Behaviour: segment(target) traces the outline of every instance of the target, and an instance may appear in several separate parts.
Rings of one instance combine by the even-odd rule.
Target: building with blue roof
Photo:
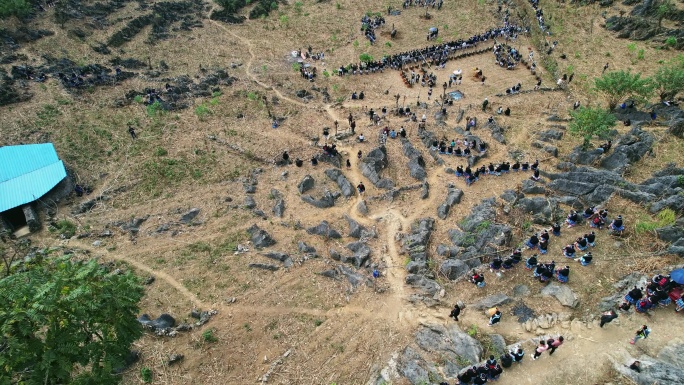
[[[67,177],[65,166],[58,156],[52,143],[43,143],[0,147],[0,227],[4,226],[14,232],[27,225],[32,232],[39,227],[38,218],[32,205],[48,193]]]

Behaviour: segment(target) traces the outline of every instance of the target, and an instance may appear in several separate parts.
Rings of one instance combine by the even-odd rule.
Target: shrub
[[[666,47],[670,48],[675,46],[677,42],[677,38],[672,36],[671,36],[667,38],[664,43]]]
[[[653,93],[652,79],[648,78],[642,78],[640,73],[633,74],[629,71],[620,70],[606,73],[601,77],[595,79],[595,89],[605,95],[608,100],[609,109],[613,110],[620,101],[630,97],[645,100]]]
[[[601,138],[606,138],[611,128],[616,124],[616,117],[607,111],[600,108],[593,108],[581,107],[577,110],[569,112],[573,119],[569,125],[569,132],[574,135],[583,137],[584,140],[583,145],[585,149],[589,146],[591,138],[595,135]]]
[[[295,72],[299,72],[300,71],[302,66],[300,62],[299,64],[298,62],[296,63],[292,63],[292,68]]]
[[[198,117],[200,120],[204,120],[207,116],[211,114],[213,112],[205,105],[207,104],[200,104],[195,108],[195,112]]]
[[[72,222],[66,219],[62,219],[53,224],[52,231],[57,233],[64,238],[70,238],[74,236],[76,231],[76,225]]]
[[[218,341],[218,339],[214,334],[214,330],[212,329],[207,329],[209,330],[205,330],[202,334],[202,339],[204,342],[213,343],[214,343]]]
[[[142,367],[141,370],[141,378],[144,384],[145,383],[151,383],[152,381],[152,371],[150,368],[146,367]]]
[[[7,17],[15,16],[21,18],[28,16],[31,12],[32,8],[31,4],[26,0],[4,0],[0,2],[0,19],[9,18]]]
[[[362,53],[359,57],[359,59],[361,62],[368,63],[372,62],[374,60],[372,56],[370,54],[366,53]]]

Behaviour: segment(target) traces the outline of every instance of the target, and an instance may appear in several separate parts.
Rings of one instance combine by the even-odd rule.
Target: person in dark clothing
[[[287,151],[285,151],[284,153],[283,151],[282,157],[283,161],[287,164],[289,164],[289,155]]]
[[[600,327],[602,328],[605,324],[609,323],[614,319],[618,318],[618,315],[612,310],[609,311],[604,313],[603,313],[600,319]]]
[[[499,322],[500,322],[502,313],[501,313],[497,308],[495,312],[490,318],[490,320],[488,326],[492,326]]]
[[[297,167],[302,167],[303,165],[303,161],[301,159],[297,158],[296,157],[295,163]]]
[[[503,368],[507,368],[511,367],[512,364],[514,359],[512,355],[510,353],[506,353],[500,357],[501,365]]]
[[[623,301],[623,302],[618,308],[623,311],[627,311],[631,308],[631,304],[627,301]]]
[[[493,368],[497,365],[497,361],[494,356],[495,355],[490,355],[488,360],[485,363],[485,365],[489,368]]]
[[[537,234],[533,234],[526,243],[526,246],[530,249],[534,249],[538,246],[539,242],[539,238],[538,238]]]
[[[475,378],[473,384],[476,385],[483,385],[487,383],[487,374],[483,373],[480,376]]]
[[[472,369],[470,369],[465,372],[457,376],[457,378],[459,382],[459,384],[465,385],[469,385],[472,381],[473,377]]]
[[[349,159],[347,159],[346,162],[346,166],[347,168],[351,168],[351,164]]]
[[[455,319],[453,320],[458,321],[458,316],[460,315],[461,309],[457,303],[452,310],[449,316],[449,317]]]
[[[641,373],[640,362],[641,361],[634,361],[629,367],[629,369],[636,371],[637,373]]]
[[[552,227],[552,232],[554,235],[555,236],[560,236],[561,232],[561,227],[559,223],[554,223],[554,224]]]
[[[362,182],[357,185],[357,188],[360,194],[363,194],[364,193],[366,189],[363,183]]]
[[[128,129],[129,134],[131,135],[132,139],[136,139],[137,137],[137,135],[134,128],[131,126],[129,126]]]
[[[312,166],[316,166],[318,163],[318,161],[316,157],[312,157],[311,160],[311,162]]]
[[[564,337],[563,336],[559,336],[557,339],[553,340],[549,346],[550,347],[549,351],[549,355],[552,355],[555,351],[556,349],[562,345],[564,341]]]
[[[509,107],[507,107],[504,111],[504,115],[506,116],[510,116],[511,111]]]
[[[524,357],[524,353],[523,349],[520,348],[516,350],[518,351],[512,352],[511,353],[512,357],[513,356],[515,362],[519,364],[520,363],[521,363]]]

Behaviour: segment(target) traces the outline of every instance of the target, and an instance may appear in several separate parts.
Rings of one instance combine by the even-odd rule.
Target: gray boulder
[[[364,265],[370,256],[371,250],[369,246],[362,242],[354,242],[345,246],[354,253],[352,256],[346,257],[342,257],[341,260],[343,262],[352,264],[358,268]]]
[[[499,294],[495,294],[484,298],[468,307],[478,310],[485,310],[494,307],[502,305],[507,304],[513,301],[511,298],[504,294],[500,293]]]
[[[326,176],[337,184],[341,191],[343,196],[348,197],[355,195],[355,189],[349,181],[344,175],[341,170],[337,169],[327,169],[325,172]]]
[[[566,159],[570,162],[574,164],[583,165],[592,165],[596,163],[603,154],[602,149],[595,149],[586,151],[580,146],[574,148],[572,152],[568,155]]]
[[[558,140],[560,140],[563,138],[564,132],[558,129],[552,128],[542,132],[538,135],[538,138],[542,141],[546,142],[550,142]]]
[[[361,238],[364,233],[367,233],[367,229],[352,218],[350,216],[346,215],[345,214],[345,219],[346,219],[349,225],[349,231],[348,236],[350,237],[357,238],[357,239]]]
[[[541,294],[545,296],[550,296],[554,297],[564,306],[575,308],[579,303],[579,299],[577,295],[566,285],[562,285],[555,283],[551,283],[545,287],[541,290]]]
[[[421,191],[420,198],[423,199],[427,199],[429,196],[429,183],[426,181],[425,180],[421,186]]]
[[[252,263],[248,264],[249,269],[250,268],[254,268],[266,270],[271,271],[276,271],[280,268],[278,266],[270,264],[258,263]]]
[[[200,210],[199,208],[192,208],[181,216],[180,222],[184,224],[188,224],[191,223],[194,218],[199,214]]]
[[[667,345],[658,353],[657,358],[662,361],[666,363],[682,369],[684,369],[684,343],[681,343],[681,341],[672,341]]]
[[[279,261],[283,263],[284,267],[290,267],[293,265],[293,261],[291,259],[288,254],[283,253],[279,252],[270,252],[262,254],[265,256],[265,257]]]
[[[636,384],[640,385],[667,384],[680,384],[684,383],[684,367],[656,359],[646,355],[642,355],[638,359],[641,363],[641,372],[637,372],[628,368],[628,364],[635,360],[630,358],[629,361],[623,363],[614,361],[614,367],[618,372],[631,380]]]
[[[439,272],[446,277],[451,280],[455,280],[465,275],[469,271],[470,267],[462,261],[457,259],[448,259],[441,263]]]
[[[388,166],[388,160],[386,150],[384,146],[380,146],[370,151],[361,161],[359,165],[362,175],[369,179],[377,188],[390,189],[394,187],[394,183],[389,179],[385,179],[380,176],[380,172]]]
[[[246,209],[252,209],[256,207],[256,203],[253,197],[251,196],[245,196],[244,201],[243,207]]]
[[[315,183],[315,181],[313,177],[309,175],[306,175],[300,182],[297,187],[298,191],[302,194],[310,190],[314,187]]]
[[[454,323],[449,323],[447,327],[435,324],[421,326],[416,333],[416,343],[422,349],[431,352],[438,352],[443,354],[452,359],[456,360],[457,356],[463,359],[457,361],[467,361],[469,365],[479,363],[482,358],[483,349],[479,341],[478,341],[460,329],[458,325]]]
[[[298,244],[298,251],[301,253],[316,253],[316,249],[313,247],[302,241],[299,241]]]
[[[341,234],[337,231],[331,228],[326,220],[320,222],[320,224],[316,226],[308,228],[307,233],[314,235],[319,235],[328,238],[337,239],[341,238]]]
[[[277,217],[278,217],[282,218],[286,207],[283,199],[277,199],[276,203],[272,209],[273,214]]]
[[[355,288],[361,285],[372,286],[373,282],[370,278],[348,267],[344,266],[338,266],[337,269],[341,275],[343,275],[347,278],[349,283]]]
[[[649,211],[652,213],[657,213],[665,208],[669,208],[676,212],[680,212],[684,211],[684,197],[677,194],[655,202],[650,206]]]
[[[539,184],[534,181],[529,179],[526,179],[522,181],[522,187],[521,191],[526,194],[543,194],[547,191],[546,190],[543,185]]]
[[[417,157],[410,159],[408,163],[409,172],[411,177],[418,180],[422,181],[427,178],[427,173],[425,169],[425,163],[421,155]]]
[[[367,205],[365,200],[361,200],[357,205],[357,211],[359,214],[364,215],[364,216],[368,214],[368,210]]]
[[[397,365],[397,369],[400,375],[408,380],[411,385],[418,385],[430,383],[430,378],[428,372],[424,367],[429,367],[428,363],[418,354],[414,350],[409,347],[405,347],[403,354],[399,358]]]
[[[450,187],[448,190],[447,196],[444,203],[437,208],[437,214],[440,219],[446,219],[451,207],[459,203],[460,203],[461,199],[463,195],[463,191],[459,189]]]
[[[259,228],[255,223],[254,225],[247,229],[248,234],[250,235],[252,244],[258,249],[268,247],[274,245],[276,242],[269,233],[264,230]]]
[[[644,131],[639,127],[634,127],[629,133],[620,137],[612,152],[605,156],[601,161],[601,167],[610,170],[622,173],[632,164],[640,160],[652,148],[655,138],[651,133]]]
[[[432,296],[439,292],[442,288],[437,282],[422,275],[412,274],[408,274],[405,280],[407,284],[415,288],[420,290],[424,293],[428,295]]]
[[[176,325],[176,321],[170,314],[164,313],[157,318],[153,320],[147,314],[143,314],[138,318],[138,322],[142,324],[144,327],[155,331],[161,329],[167,329],[172,328]]]
[[[521,209],[526,213],[532,215],[532,221],[537,224],[548,225],[553,223],[558,218],[563,216],[563,210],[558,205],[557,201],[553,198],[539,197],[526,197],[518,200],[515,206]]]
[[[327,191],[323,195],[320,199],[316,199],[309,195],[302,195],[301,197],[302,201],[310,204],[318,208],[326,208],[333,207],[335,203],[335,199],[336,199],[334,195]]]

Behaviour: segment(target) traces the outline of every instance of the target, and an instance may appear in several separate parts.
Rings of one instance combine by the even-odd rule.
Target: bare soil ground
[[[438,220],[428,251],[438,267],[437,244],[450,244],[447,234],[482,199],[519,187],[526,173],[484,178],[470,186],[443,170],[463,163],[460,158],[446,158],[443,166],[437,165],[416,136],[417,125],[392,116],[380,127],[366,126],[365,108],[393,107],[395,93],[408,103],[427,100],[425,87],[405,88],[397,71],[361,76],[321,76],[368,53],[377,57],[424,46],[426,29],[437,25],[444,40],[467,37],[502,23],[495,2],[446,1],[442,11],[430,10],[431,21],[421,19],[424,8],[404,10],[400,16],[389,16],[372,47],[359,31],[361,15],[367,11],[386,13],[386,4],[341,0],[334,2],[303,1],[302,13],[284,4],[267,18],[233,25],[203,19],[203,28],[174,33],[174,38],[147,44],[142,33],[112,54],[158,64],[163,59],[170,68],[161,78],[138,76],[118,86],[98,88],[77,95],[68,93],[55,80],[31,85],[33,100],[0,109],[0,144],[52,141],[80,183],[94,186],[94,195],[109,195],[86,215],[72,216],[68,206],[60,206],[57,217],[77,222],[80,232],[112,229],[116,234],[95,248],[92,239],[60,240],[46,230],[32,237],[41,246],[61,245],[87,250],[94,256],[123,263],[143,276],[156,276],[140,307],[154,317],[166,312],[185,322],[192,308],[219,311],[206,326],[171,338],[146,335],[134,346],[142,352],[142,361],[124,373],[124,384],[141,384],[140,367],[152,367],[155,384],[254,384],[273,367],[269,384],[363,384],[411,340],[420,324],[453,322],[446,317],[454,301],[472,303],[485,296],[502,292],[510,295],[515,284],[526,283],[533,291],[525,303],[539,314],[566,311],[555,300],[539,296],[540,287],[521,266],[497,278],[490,274],[485,289],[439,277],[446,294],[433,308],[407,301],[413,290],[404,283],[406,258],[395,239],[397,233],[408,232],[414,219],[434,216],[451,182],[466,193],[444,221]],[[496,143],[485,128],[472,131],[490,145],[486,162],[509,160],[511,151],[519,149],[527,160],[539,159],[545,171],[553,171],[558,160],[530,145],[536,134],[554,124],[546,120],[551,114],[566,118],[576,99],[585,105],[604,103],[590,88],[606,61],[612,67],[652,74],[655,62],[676,55],[639,42],[645,59],[636,59],[624,40],[617,40],[602,28],[601,8],[542,1],[558,44],[557,75],[575,72],[575,80],[567,90],[495,97],[520,81],[525,91],[534,87],[534,78],[524,67],[508,72],[496,66],[491,52],[449,62],[445,70],[435,70],[440,85],[456,68],[465,71],[461,90],[466,97],[450,108],[446,126],[437,126],[431,116],[439,108],[428,102],[428,129],[447,139],[457,138],[455,116],[460,108],[483,123],[499,105],[512,108],[511,117],[497,116],[498,123],[506,129],[507,145]],[[608,366],[609,358],[621,360],[625,352],[653,354],[682,327],[672,309],[660,309],[645,320],[643,315],[628,315],[600,330],[597,326],[550,330],[570,337],[556,355],[506,371],[501,380],[503,384],[558,384],[621,383]],[[583,304],[572,312],[574,317],[596,316],[597,300],[612,293],[612,284],[631,271],[650,272],[678,262],[674,257],[652,257],[649,253],[663,248],[650,234],[637,235],[630,226],[627,236],[618,240],[602,233],[598,237],[594,264],[584,269],[574,262],[570,285]],[[360,174],[355,153],[377,147],[376,135],[383,126],[406,127],[410,141],[426,156],[430,197],[420,201],[418,190],[404,192],[392,202],[367,199],[383,193]],[[346,129],[346,116],[351,113],[369,140],[362,144],[350,139],[335,142],[352,167],[343,171],[353,185],[364,181],[369,214],[362,217],[355,208],[364,197],[339,198],[334,208],[318,209],[301,201],[296,185],[307,173],[316,179],[313,197],[339,188],[323,174],[328,165],[310,166],[306,160],[321,150],[310,142],[336,120]],[[384,272],[372,287],[353,288],[345,279],[333,280],[317,274],[337,264],[327,256],[330,248],[341,250],[350,239],[335,240],[312,236],[301,230],[325,220],[346,236],[345,214],[379,233],[370,242],[373,262]],[[197,99],[191,108],[151,117],[138,102],[115,109],[113,102],[130,90],[164,86],[165,81],[184,74],[200,78],[203,69],[224,68],[238,80],[213,98]],[[111,26],[79,41],[51,21],[49,12],[35,24],[57,32],[20,49],[32,61],[49,54],[85,63],[105,62],[110,58],[97,54],[88,46],[104,40],[138,9],[132,4],[110,16]],[[250,262],[272,263],[256,250],[234,255],[235,246],[248,243],[247,228],[256,222],[279,242],[271,249],[296,255],[299,240],[314,246],[322,257],[296,262],[293,267],[272,272],[247,268]],[[666,134],[660,125],[647,128],[659,138],[653,151],[628,178],[637,183],[670,162],[681,164],[682,141]],[[325,51],[325,62],[313,62],[320,72],[314,84],[294,73],[289,52],[311,45],[314,52]],[[413,185],[399,141],[387,140],[390,167],[382,172],[400,186]],[[254,168],[261,168],[254,200],[269,218],[263,220],[241,207],[244,197],[242,182]],[[532,338],[504,308],[504,320],[494,329],[510,342]],[[611,213],[621,213],[627,218],[651,219],[647,209],[615,197],[606,205]],[[515,226],[515,243],[522,243],[531,230],[526,213],[501,214],[497,219]],[[579,226],[552,240],[548,258],[565,263],[559,249],[588,230]],[[197,226],[174,226],[175,231],[156,232],[161,225],[177,222],[182,213],[193,207],[201,209]],[[109,225],[113,222],[149,215],[135,238]],[[651,339],[633,347],[627,343],[636,328],[646,321],[654,330]],[[314,86],[327,89],[333,99],[325,104],[318,92],[311,102],[297,97],[296,91]],[[281,191],[287,206],[284,219],[271,216],[272,188]],[[467,309],[460,325],[487,331],[485,316]],[[273,166],[284,150],[306,162],[303,168]],[[562,157],[582,140],[568,136],[556,144]],[[485,86],[469,77],[476,66],[488,76]],[[170,366],[165,363],[169,353],[185,354],[183,362]],[[523,35],[514,43],[524,52],[534,44]],[[527,2],[519,1],[511,14],[533,11]],[[271,129],[269,114],[286,118],[278,129]],[[554,75],[542,68],[545,87],[555,85]],[[367,96],[364,101],[350,101],[350,93],[363,90]],[[126,130],[128,124],[136,126],[139,138],[132,142]],[[386,33],[394,23],[400,33],[390,42]],[[204,103],[211,112],[200,117],[195,108]],[[483,98],[488,97],[492,111],[480,111]],[[202,336],[211,329],[216,343]]]

